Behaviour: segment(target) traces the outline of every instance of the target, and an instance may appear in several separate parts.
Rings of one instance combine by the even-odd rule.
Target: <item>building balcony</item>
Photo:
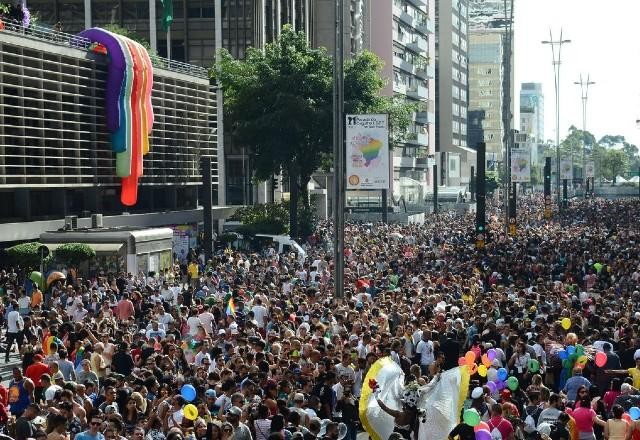
[[[406,94],[410,97],[414,99],[423,100],[427,100],[429,96],[429,92],[428,88],[423,85],[417,85],[411,86],[411,87],[407,89],[407,93]]]
[[[426,39],[418,37],[417,37],[412,40],[414,41],[409,41],[405,43],[406,47],[415,52],[422,53],[427,52],[428,50],[428,44]]]
[[[425,18],[427,19],[421,20],[415,23],[415,28],[419,31],[425,34],[433,34],[435,31],[435,27],[433,19],[429,17]]]
[[[414,65],[411,63],[399,57],[395,56],[393,58],[393,64],[394,66],[399,68],[410,73],[414,73]]]
[[[414,132],[407,135],[406,142],[408,145],[424,147],[428,146],[429,140],[428,133],[418,133]]]
[[[433,112],[425,111],[418,111],[420,112],[413,113],[413,120],[414,120],[419,123],[424,124],[434,124],[435,122],[435,115]]]
[[[399,20],[411,27],[414,27],[415,23],[415,18],[403,9],[394,5],[393,10],[393,14],[399,18]]]
[[[405,156],[402,156],[398,157],[394,157],[393,160],[393,164],[394,168],[416,168],[416,164],[417,160],[415,157]]]
[[[406,95],[407,91],[407,86],[403,84],[399,84],[394,82],[393,85],[393,91],[394,93]]]
[[[435,78],[435,64],[431,62],[429,62],[429,63],[425,65],[421,65],[417,66],[415,70],[415,74],[419,77],[425,79],[431,79]]]
[[[428,6],[426,0],[409,0],[409,2],[419,8],[425,8]]]

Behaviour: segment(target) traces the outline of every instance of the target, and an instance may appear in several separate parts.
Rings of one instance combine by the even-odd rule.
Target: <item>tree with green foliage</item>
[[[81,264],[90,260],[96,256],[95,250],[86,244],[82,243],[66,243],[59,246],[55,251],[55,258],[69,267],[77,268]]]
[[[234,60],[227,51],[220,52],[220,61],[211,74],[223,88],[225,101],[225,121],[234,141],[249,148],[254,159],[254,178],[259,181],[265,181],[282,172],[290,183],[290,234],[296,238],[299,233],[299,209],[309,209],[307,186],[313,173],[326,163],[332,152],[332,123],[333,73],[332,60],[323,49],[315,49],[310,46],[304,33],[297,33],[289,26],[285,26],[278,40],[266,46],[264,50],[250,49],[245,60]],[[389,113],[392,143],[400,142],[405,136],[411,123],[411,114],[417,107],[398,100],[379,96],[385,82],[380,76],[382,62],[371,52],[364,52],[345,64],[345,113]]]
[[[254,235],[258,233],[272,234],[276,235],[288,233],[289,221],[289,204],[286,202],[272,203],[261,204],[243,207],[238,209],[230,219],[230,220],[242,222],[242,226],[237,230],[244,235]]]
[[[22,243],[9,248],[5,250],[10,259],[25,270],[30,269],[38,269],[41,263],[39,249],[43,244],[39,242],[29,242],[27,243]]]
[[[601,157],[600,160],[600,168],[602,177],[612,181],[615,185],[617,176],[625,174],[629,171],[629,159],[627,155],[624,151],[617,149],[607,149]]]

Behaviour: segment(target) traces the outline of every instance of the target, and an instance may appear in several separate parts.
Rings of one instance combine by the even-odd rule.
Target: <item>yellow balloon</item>
[[[565,318],[562,319],[561,324],[563,328],[563,329],[568,330],[570,327],[571,329],[571,321],[570,319],[565,317]]]
[[[580,364],[585,365],[588,361],[588,359],[586,355],[579,356],[576,362]]]
[[[483,364],[482,364],[478,366],[478,374],[482,377],[486,377],[487,373],[487,367]]]
[[[191,421],[195,420],[198,416],[198,410],[196,406],[192,404],[187,404],[183,409],[184,417]]]

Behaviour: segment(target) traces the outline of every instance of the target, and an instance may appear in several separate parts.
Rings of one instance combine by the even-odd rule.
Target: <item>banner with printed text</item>
[[[389,167],[389,144],[388,139],[389,135],[387,114],[370,114],[368,115],[346,115],[346,165],[347,189],[386,189],[390,188]]]
[[[516,150],[511,150],[511,182],[530,182],[531,178],[530,153],[528,151]]]
[[[572,161],[569,159],[561,159],[560,162],[560,179],[565,180],[563,179],[572,180],[573,178]]]
[[[594,178],[595,176],[595,163],[592,161],[590,161],[585,163],[585,177],[588,178]]]

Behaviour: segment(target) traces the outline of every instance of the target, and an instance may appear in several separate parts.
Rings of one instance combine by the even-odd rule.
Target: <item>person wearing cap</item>
[[[234,440],[253,440],[253,435],[252,437],[251,431],[248,426],[240,421],[242,414],[242,410],[235,406],[231,406],[226,413],[226,421],[230,423],[233,427],[233,436]]]

